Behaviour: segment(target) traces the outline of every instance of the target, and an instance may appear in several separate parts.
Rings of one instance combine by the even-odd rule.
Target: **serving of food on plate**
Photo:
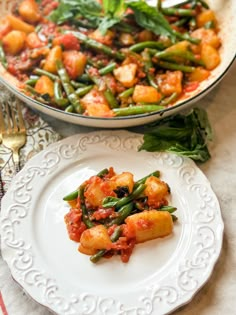
[[[160,171],[155,171],[148,175],[137,181],[134,181],[134,175],[129,172],[123,172],[117,175],[112,167],[103,170],[96,175],[91,177],[80,185],[78,189],[63,198],[72,206],[70,210],[65,216],[65,221],[70,239],[76,242],[81,242],[78,248],[79,252],[87,255],[91,255],[90,259],[94,264],[104,256],[109,258],[116,254],[121,256],[122,262],[128,262],[134,248],[135,244],[142,243],[153,239],[170,235],[173,229],[173,222],[178,218],[172,214],[177,208],[168,205],[167,197],[170,193],[170,188],[166,182],[160,180]]]
[[[69,315],[76,314],[107,314],[167,314],[190,301],[210,276],[221,251],[224,226],[218,201],[208,180],[192,160],[169,152],[156,153],[144,151],[137,152],[142,140],[142,135],[121,130],[113,132],[109,130],[78,134],[55,143],[29,160],[23,169],[14,178],[8,191],[2,200],[1,223],[1,244],[2,256],[9,266],[13,277],[31,297],[57,314]]]
[[[202,83],[212,79],[214,71],[221,63],[221,55],[219,51],[224,44],[219,35],[221,28],[215,13],[205,1],[189,1],[179,6],[164,8],[160,0],[154,7],[141,0],[112,1],[80,0],[72,1],[22,0],[0,21],[1,63],[7,73],[14,77],[18,96],[26,99],[28,103],[35,104],[37,109],[57,113],[62,119],[69,115],[74,118],[70,119],[74,123],[77,115],[79,124],[85,118],[112,120],[164,112],[186,101],[193,94],[198,93]],[[4,71],[2,70],[4,83]]]

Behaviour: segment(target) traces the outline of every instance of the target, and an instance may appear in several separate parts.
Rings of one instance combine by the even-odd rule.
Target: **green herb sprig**
[[[169,117],[150,125],[144,135],[143,139],[143,143],[139,149],[140,150],[144,150],[152,152],[157,151],[161,151],[172,152],[182,156],[185,156],[199,162],[205,162],[211,157],[207,145],[208,141],[212,141],[212,129],[206,111],[200,108],[195,108],[185,115],[179,114]]]

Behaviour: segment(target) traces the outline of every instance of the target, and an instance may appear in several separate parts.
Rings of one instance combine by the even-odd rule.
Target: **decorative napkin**
[[[25,293],[13,280],[9,269],[7,265],[3,260],[0,253],[0,315],[23,315],[27,314],[34,315],[45,315],[52,314],[43,307],[39,305],[29,297]],[[45,148],[50,144],[59,140],[60,136],[45,122],[35,113],[22,103],[22,110],[27,132],[27,141],[25,146],[20,150],[20,160],[21,168],[33,156]],[[14,162],[12,156],[11,150],[0,144],[0,170],[3,190],[6,192],[14,175]],[[0,84],[0,94],[1,102],[7,101],[14,102],[15,100],[14,96]]]

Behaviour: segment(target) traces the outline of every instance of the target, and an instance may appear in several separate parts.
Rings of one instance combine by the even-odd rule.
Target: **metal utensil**
[[[12,150],[14,165],[15,163],[15,172],[17,173],[20,169],[19,150],[23,147],[26,142],[26,131],[22,115],[21,109],[19,103],[16,103],[16,109],[8,103],[5,103],[6,113],[6,121],[4,121],[2,106],[0,106],[0,132],[2,136],[2,141],[3,145]]]

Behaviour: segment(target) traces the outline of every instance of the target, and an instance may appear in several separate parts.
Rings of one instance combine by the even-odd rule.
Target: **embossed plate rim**
[[[160,153],[137,152],[138,147],[142,140],[142,135],[125,131],[103,131],[71,136],[54,144],[31,159],[13,181],[8,192],[3,200],[1,217],[2,251],[3,258],[8,264],[14,278],[36,301],[57,313],[65,315],[80,314],[110,314],[115,315],[166,314],[190,301],[195,294],[210,277],[221,250],[223,235],[223,223],[218,201],[207,179],[194,162],[187,158],[181,158],[174,154]],[[43,273],[44,266],[41,261],[40,252],[34,257],[28,243],[27,231],[22,229],[27,226],[27,211],[32,211],[29,204],[37,191],[33,184],[40,178],[42,182],[42,186],[49,181],[48,177],[53,176],[55,170],[59,171],[78,159],[78,155],[88,154],[98,152],[111,152],[116,158],[117,152],[130,155],[134,164],[138,157],[149,157],[151,165],[158,163],[178,176],[178,183],[187,186],[183,188],[185,199],[194,196],[195,206],[192,207],[193,211],[190,215],[191,232],[189,238],[189,243],[179,249],[186,248],[186,256],[182,254],[174,267],[170,271],[165,268],[159,279],[153,278],[147,286],[146,281],[144,286],[136,290],[127,288],[123,295],[119,292],[115,292],[115,296],[111,296],[98,293],[89,295],[85,291],[77,293],[70,292],[70,300],[57,282],[58,275],[50,273],[50,268]],[[41,161],[41,166],[35,167]],[[18,235],[14,239],[14,232]],[[135,294],[138,299],[133,299]],[[47,175],[47,181],[43,176]],[[109,268],[109,263],[105,265]]]

